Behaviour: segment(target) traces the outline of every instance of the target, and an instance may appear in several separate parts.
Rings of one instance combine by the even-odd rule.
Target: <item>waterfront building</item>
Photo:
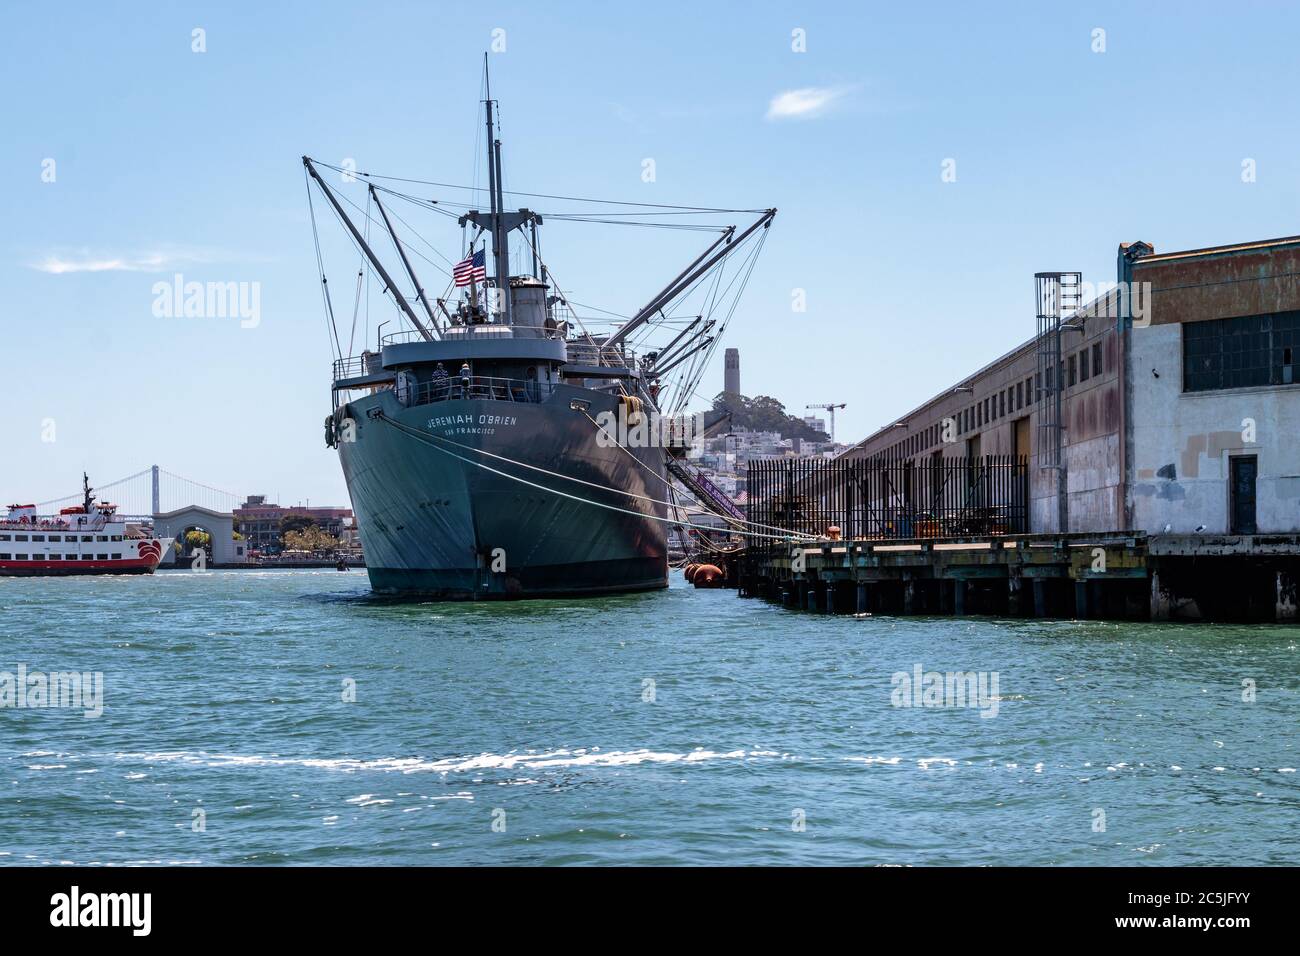
[[[1300,423],[1300,387],[1295,378],[1295,352],[1300,342],[1300,236],[1166,253],[1142,241],[1119,246],[1116,283],[1062,316],[1059,353],[1050,351],[1051,336],[1037,335],[950,386],[849,449],[844,458],[884,458],[921,465],[938,459],[1012,455],[1028,462],[1028,532],[1144,531],[1150,534],[1245,535],[1300,532],[1300,444],[1292,440]],[[1067,299],[1079,283],[1067,274],[1056,286]]]
[[[303,516],[311,519],[316,526],[346,543],[355,541],[356,524],[352,509],[334,506],[284,506],[267,502],[265,495],[250,495],[244,503],[233,511],[233,517],[252,550],[276,552],[281,548],[282,520],[290,516]]]

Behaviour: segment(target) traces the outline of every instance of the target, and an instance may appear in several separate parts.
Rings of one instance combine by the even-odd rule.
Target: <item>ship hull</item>
[[[110,547],[125,548],[134,552],[134,556],[91,560],[55,560],[49,557],[47,544],[40,545],[44,554],[33,554],[29,560],[6,560],[0,556],[0,577],[30,577],[151,574],[156,570],[161,556],[168,545],[158,539],[130,540],[124,544],[114,542]],[[59,547],[59,553],[80,547],[80,543],[66,542]],[[23,545],[29,549],[37,547],[35,543]]]
[[[449,600],[522,598],[600,594],[658,589],[668,586],[664,506],[647,500],[668,497],[660,448],[602,447],[593,417],[617,409],[616,398],[587,390],[561,385],[544,403],[453,399],[403,409],[390,389],[352,401],[344,411],[354,424],[351,440],[340,440],[339,451],[373,589],[379,593],[423,595]],[[590,405],[585,411],[569,407],[574,398]]]
[[[68,576],[153,574],[156,569],[156,563],[136,566],[107,566],[99,568],[87,568],[75,567],[71,568],[51,567],[42,568],[30,567],[0,567],[0,577],[57,577]]]

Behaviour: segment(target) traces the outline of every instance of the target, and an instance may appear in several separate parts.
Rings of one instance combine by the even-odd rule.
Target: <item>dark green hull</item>
[[[380,593],[423,595],[446,599],[523,598],[648,590],[667,587],[666,507],[624,493],[662,500],[668,497],[662,449],[600,446],[597,427],[587,416],[618,409],[616,399],[603,393],[560,385],[542,402],[452,399],[403,408],[390,388],[350,402],[344,412],[355,424],[355,440],[339,442],[340,457],[358,525],[372,587]],[[585,413],[569,406],[574,398],[591,404]]]

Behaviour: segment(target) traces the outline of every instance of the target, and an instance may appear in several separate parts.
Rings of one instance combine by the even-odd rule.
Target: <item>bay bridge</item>
[[[128,516],[155,516],[195,506],[219,513],[230,513],[242,503],[244,496],[213,487],[175,474],[152,464],[149,468],[104,484],[94,486],[94,492],[99,500],[117,505],[119,513]],[[82,503],[83,493],[79,490],[65,496],[36,503],[42,513]]]

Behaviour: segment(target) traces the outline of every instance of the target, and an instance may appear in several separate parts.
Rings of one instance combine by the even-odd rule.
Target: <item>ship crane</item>
[[[828,411],[830,416],[830,437],[833,444],[835,440],[835,414],[837,409],[842,409],[846,407],[846,403],[828,403],[826,404],[810,404],[806,405],[806,409],[818,409]]]

